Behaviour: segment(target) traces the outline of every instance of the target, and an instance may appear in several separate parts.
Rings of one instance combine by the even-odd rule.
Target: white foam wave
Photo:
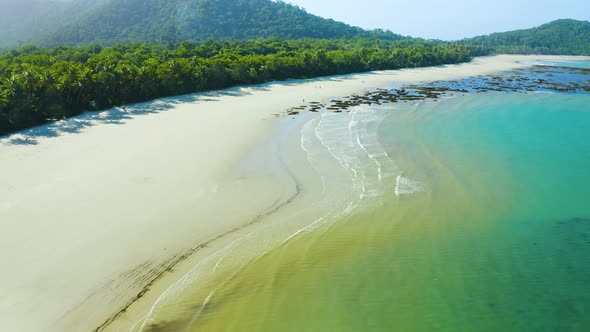
[[[231,258],[245,246],[257,250],[257,257],[306,233],[318,230],[324,232],[351,213],[380,204],[385,192],[395,185],[396,196],[407,195],[424,190],[424,185],[401,176],[401,172],[395,160],[387,153],[379,140],[378,130],[386,114],[366,107],[356,107],[349,113],[321,113],[302,127],[300,145],[306,156],[307,161],[318,174],[322,182],[322,196],[315,204],[329,207],[325,215],[301,225],[285,230],[281,237],[273,239],[271,245],[259,228],[256,234],[251,233],[237,239],[223,248],[204,258],[159,297],[149,310],[146,316],[136,322],[134,329],[143,330],[154,319],[159,307],[164,305],[175,296],[203,277],[205,273],[212,273],[236,262]],[[195,310],[191,324],[201,318],[201,313],[215,294],[216,288],[213,288]],[[254,245],[258,241],[261,246]]]

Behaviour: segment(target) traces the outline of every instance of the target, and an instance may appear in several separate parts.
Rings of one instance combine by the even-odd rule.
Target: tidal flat
[[[307,159],[319,177],[323,193],[313,206],[325,206],[327,213],[248,262],[208,282],[201,275],[193,273],[151,309],[149,317],[137,331],[173,331],[177,325],[188,331],[295,331],[306,330],[331,331],[458,331],[506,331],[587,330],[590,323],[585,313],[590,304],[590,296],[586,286],[590,279],[590,209],[588,204],[590,176],[590,95],[586,88],[590,76],[586,69],[538,65],[521,69],[461,79],[413,84],[399,84],[324,102],[311,102],[282,120],[296,124]],[[276,232],[253,234],[245,242],[255,243],[278,236]],[[209,262],[213,269],[220,269],[228,255]],[[238,246],[230,250],[240,256]]]

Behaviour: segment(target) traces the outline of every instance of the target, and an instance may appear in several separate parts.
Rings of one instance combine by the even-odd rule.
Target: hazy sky
[[[285,0],[285,2],[297,5],[304,8],[311,13],[366,28],[379,28],[388,29],[400,34],[426,38],[455,39],[496,32],[533,27],[560,18],[571,18],[583,20],[590,20],[590,0],[403,0],[363,0],[359,1],[343,0]]]

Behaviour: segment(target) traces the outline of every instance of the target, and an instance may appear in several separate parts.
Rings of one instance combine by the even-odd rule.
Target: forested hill
[[[103,0],[102,5],[48,36],[41,42],[46,46],[69,45],[81,45],[91,43],[99,43],[103,45],[110,45],[118,43],[164,43],[186,41],[200,41],[208,39],[222,40],[233,39],[261,39],[271,37],[286,39],[313,38],[337,38],[370,37],[393,40],[403,38],[398,35],[380,30],[368,31],[342,23],[312,15],[300,8],[280,1],[262,0]]]
[[[519,30],[482,36],[462,41],[467,44],[480,46],[493,50],[497,53],[544,54],[590,55],[590,22],[567,19],[561,19],[540,26],[535,28]]]
[[[37,41],[49,32],[57,30],[68,22],[70,22],[90,11],[102,0],[81,0],[69,1],[47,0],[0,0],[0,47],[16,47],[23,44]]]

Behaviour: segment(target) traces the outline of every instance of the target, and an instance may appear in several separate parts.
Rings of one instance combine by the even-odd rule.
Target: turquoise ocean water
[[[190,331],[590,331],[590,93],[471,93],[435,101],[359,108],[350,113],[320,115],[303,127],[302,136],[308,150],[338,160],[351,176],[351,190],[360,193],[353,210],[332,222],[300,236],[244,266],[237,274],[223,281],[201,306],[203,299],[195,299],[198,314],[169,328]],[[330,166],[317,163],[318,172],[331,172]]]

